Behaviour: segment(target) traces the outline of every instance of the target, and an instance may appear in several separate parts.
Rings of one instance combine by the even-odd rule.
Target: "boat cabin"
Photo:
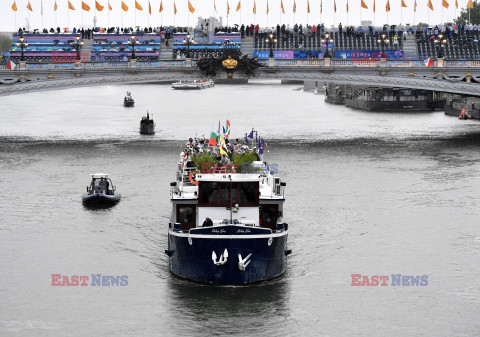
[[[192,186],[184,186],[180,180],[181,189],[177,188],[176,183],[173,183],[172,200],[174,208],[172,215],[172,222],[180,226],[182,231],[188,232],[191,228],[202,227],[207,218],[211,219],[213,226],[235,224],[247,226],[269,228],[274,232],[281,228],[280,223],[284,221],[281,215],[284,200],[283,195],[283,188],[286,184],[280,182],[280,178],[275,178],[271,175],[261,174],[219,173],[208,174],[198,173]]]
[[[109,174],[103,173],[94,173],[96,174],[91,174],[92,180],[89,186],[87,186],[87,192],[90,194],[100,194],[113,195],[115,192],[115,188],[110,178],[109,179]]]

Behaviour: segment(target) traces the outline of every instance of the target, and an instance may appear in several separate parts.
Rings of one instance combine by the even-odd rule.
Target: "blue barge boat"
[[[164,251],[169,257],[169,266],[172,273],[180,277],[204,283],[228,285],[242,285],[276,278],[285,272],[287,265],[287,256],[292,252],[287,248],[288,226],[283,220],[284,189],[286,184],[276,177],[265,161],[253,161],[251,173],[240,173],[230,169],[222,169],[199,173],[196,167],[183,163],[179,164],[176,181],[171,183],[172,214],[168,230],[168,248]]]

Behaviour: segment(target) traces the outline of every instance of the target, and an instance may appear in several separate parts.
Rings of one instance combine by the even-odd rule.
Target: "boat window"
[[[210,204],[217,204],[218,202],[218,187],[216,182],[201,182],[199,185],[199,189],[200,191],[199,196],[199,200],[201,203]]]
[[[187,231],[191,228],[195,227],[196,219],[196,210],[195,205],[177,205],[176,223],[177,222],[181,224],[182,231]]]
[[[240,206],[258,206],[259,199],[258,198],[259,182],[218,182],[220,183],[200,181],[199,186],[199,205],[203,206],[218,207],[228,207],[232,204],[233,205],[237,204]]]
[[[237,185],[236,183],[232,183],[226,182],[228,183],[221,183],[220,185],[221,195],[221,199],[220,203],[226,206],[230,206],[230,203],[232,204],[236,204],[237,202]],[[231,202],[230,201],[230,195],[232,199]],[[231,185],[231,189],[230,191],[230,187]]]
[[[243,204],[256,204],[258,201],[258,183],[256,182],[244,182],[240,184],[240,203]]]
[[[269,228],[273,231],[277,230],[276,229],[276,225],[278,217],[278,205],[274,204],[272,205],[261,205],[260,208],[260,226],[265,228]]]

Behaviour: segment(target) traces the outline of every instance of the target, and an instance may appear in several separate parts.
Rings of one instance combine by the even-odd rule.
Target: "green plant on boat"
[[[221,163],[217,160],[216,156],[205,152],[204,152],[200,154],[192,157],[192,161],[194,162],[196,168],[202,172],[203,172],[210,169],[216,165],[218,166]]]
[[[235,153],[233,154],[232,163],[237,167],[243,172],[245,171],[248,172],[255,172],[253,171],[252,170],[252,163],[257,160],[257,159],[256,155],[250,152],[248,153],[241,154]],[[256,172],[262,168],[254,168]]]

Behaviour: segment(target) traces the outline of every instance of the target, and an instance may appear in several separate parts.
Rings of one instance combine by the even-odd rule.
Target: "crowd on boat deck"
[[[232,164],[234,154],[243,154],[250,153],[250,149],[246,140],[242,141],[236,139],[231,141],[226,137],[224,147],[220,142],[217,144],[213,144],[210,140],[203,138],[198,138],[190,138],[186,144],[180,155],[180,162],[183,167],[195,167],[193,159],[199,155],[206,153],[214,156],[222,164]],[[260,155],[257,150],[257,146],[253,146],[252,153],[256,158],[257,162],[261,160]]]

